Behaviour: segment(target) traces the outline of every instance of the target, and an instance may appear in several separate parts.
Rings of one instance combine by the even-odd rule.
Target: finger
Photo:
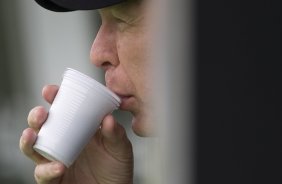
[[[104,119],[101,125],[101,132],[103,136],[107,138],[107,142],[108,141],[114,144],[114,143],[119,142],[119,138],[120,140],[124,133],[124,132],[122,128],[118,127],[118,125],[115,121],[112,115],[107,115]]]
[[[45,163],[49,161],[43,157],[36,152],[34,151],[33,146],[36,140],[37,134],[36,136],[36,132],[31,128],[28,128],[24,130],[20,139],[20,141],[19,146],[21,151],[28,157],[36,163],[38,164],[41,163]]]
[[[27,119],[28,123],[28,125],[36,131],[38,131],[41,127],[47,118],[48,114],[44,107],[40,106],[33,108],[30,112]]]
[[[55,85],[46,85],[42,90],[42,95],[47,102],[51,104],[53,101],[59,89],[59,87]]]
[[[101,135],[102,133],[104,143],[106,147],[110,150],[114,152],[128,151],[128,149],[132,149],[131,143],[130,142],[127,137],[125,129],[119,124],[116,122],[115,121],[112,115],[107,115],[104,119],[102,123],[101,130]]]
[[[54,182],[54,180],[59,180],[60,178],[64,173],[66,168],[65,167],[62,163],[55,161],[53,162],[51,162],[37,165],[35,169],[34,174],[35,180],[36,180],[38,184],[49,184],[50,182]]]

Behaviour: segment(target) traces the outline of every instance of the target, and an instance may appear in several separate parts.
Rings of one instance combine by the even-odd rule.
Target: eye
[[[119,31],[121,32],[125,32],[124,31],[129,29],[131,26],[129,20],[128,20],[125,18],[117,16],[114,16],[114,20],[117,26]]]
[[[114,17],[115,21],[118,23],[125,23],[127,22],[123,19],[119,17],[115,16]]]
[[[119,23],[123,23],[130,24],[130,22],[131,18],[125,15],[119,14],[113,14],[113,16],[116,22]]]

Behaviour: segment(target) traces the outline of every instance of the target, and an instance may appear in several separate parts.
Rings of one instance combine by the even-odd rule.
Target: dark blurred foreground
[[[200,0],[195,4],[198,4],[197,32],[197,75],[197,119],[196,123],[197,131],[196,153],[197,161],[197,184],[211,183],[224,184],[275,184],[282,183],[282,85],[282,37],[281,14],[282,10],[281,1],[256,1],[246,0],[228,1],[218,0],[212,1]]]

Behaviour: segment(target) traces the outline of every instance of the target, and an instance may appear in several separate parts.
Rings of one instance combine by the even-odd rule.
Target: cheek
[[[128,41],[126,45],[130,45],[130,47],[124,47],[120,46],[119,51],[119,55],[120,63],[129,80],[132,82],[138,92],[142,92],[141,91],[145,86],[146,77],[148,76],[148,72],[147,68],[148,64],[148,60],[147,53],[142,43],[138,42],[138,40],[136,40],[129,43]]]
[[[134,87],[137,96],[139,96],[141,101],[145,100],[148,92],[151,91],[149,82],[152,78],[150,76],[150,70],[154,67],[151,67],[152,63],[150,57],[151,56],[150,49],[152,45],[150,42],[150,36],[148,32],[145,27],[140,27],[139,31],[126,32],[118,34],[117,45],[118,55],[120,63],[128,79]]]

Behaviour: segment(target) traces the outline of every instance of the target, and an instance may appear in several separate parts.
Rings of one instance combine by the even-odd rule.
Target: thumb
[[[131,143],[128,138],[125,130],[120,124],[115,121],[113,116],[111,115],[107,115],[104,119],[102,123],[101,129],[101,133],[103,137],[103,143],[105,147],[110,153],[114,154],[118,154],[122,153],[123,154],[127,152],[130,153],[132,152],[132,147]]]

